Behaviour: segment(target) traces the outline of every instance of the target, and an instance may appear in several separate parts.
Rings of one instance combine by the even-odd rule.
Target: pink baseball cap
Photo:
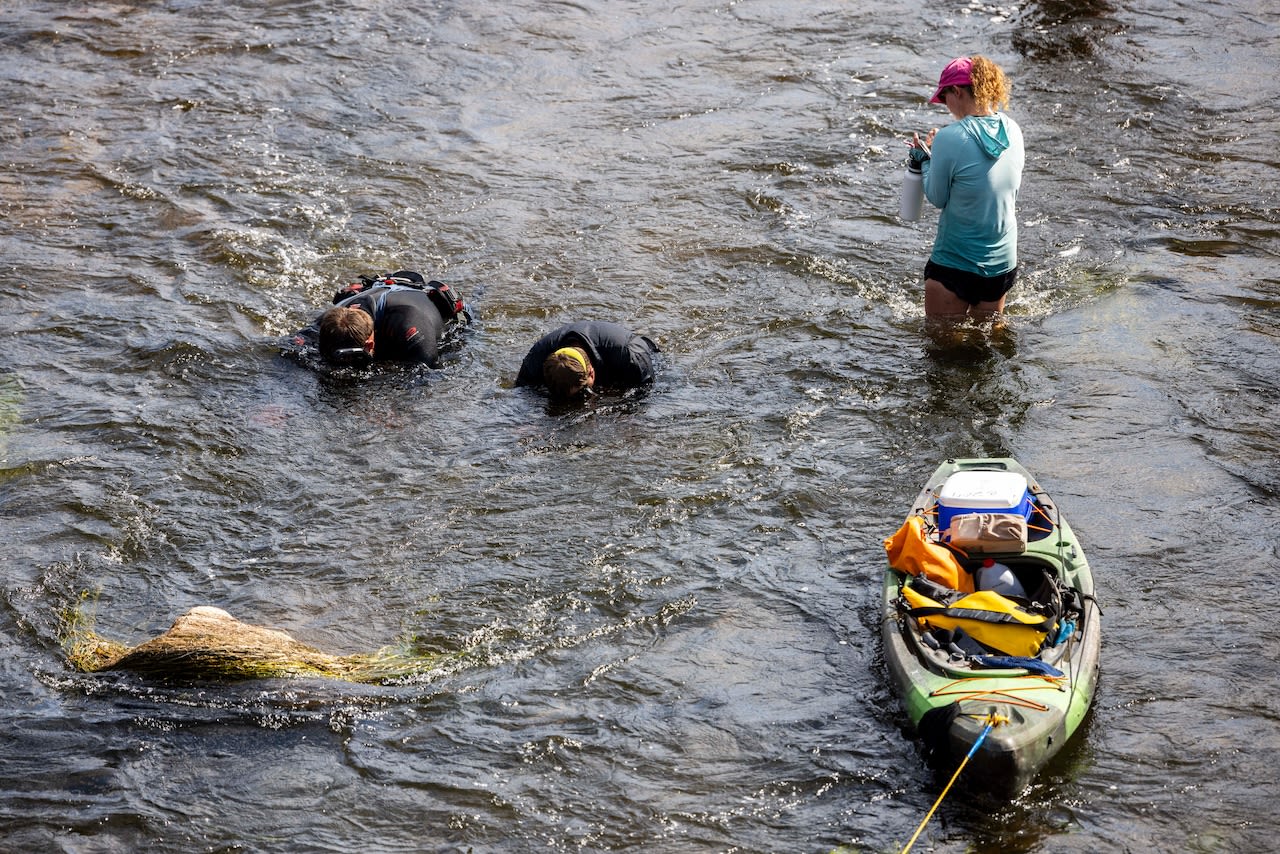
[[[950,62],[942,71],[936,91],[930,99],[930,103],[940,104],[945,102],[938,96],[941,91],[950,86],[964,86],[971,85],[971,78],[972,60],[968,57],[960,57]]]

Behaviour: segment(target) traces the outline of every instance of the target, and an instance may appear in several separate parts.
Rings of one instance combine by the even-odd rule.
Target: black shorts
[[[941,283],[946,289],[971,306],[986,302],[997,302],[1015,285],[1018,271],[1016,266],[1012,271],[995,276],[989,277],[936,264],[930,260],[926,264],[924,275],[926,279],[932,279]]]

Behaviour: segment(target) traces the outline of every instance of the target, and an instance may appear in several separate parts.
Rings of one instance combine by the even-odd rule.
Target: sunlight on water
[[[935,851],[1261,850],[1277,793],[1266,764],[1276,710],[1256,675],[1280,637],[1243,591],[1186,583],[1188,568],[1226,565],[1262,581],[1277,568],[1276,323],[1277,186],[1265,141],[1277,138],[1270,13],[1245,0],[1159,6],[1055,2],[816,6],[762,2],[676,8],[608,5],[358,3],[23,5],[0,38],[0,87],[10,108],[0,200],[0,250],[11,272],[0,401],[6,579],[3,682],[11,713],[0,838],[12,850],[353,850],[897,850],[940,790],[887,682],[877,623],[883,548],[926,474],[948,456],[1015,455],[1046,482],[1086,545],[1106,615],[1101,694],[1083,730],[1022,796],[1004,804],[952,797],[920,840]],[[1019,200],[1021,274],[1003,323],[925,324],[921,279],[938,218],[897,219],[905,138],[949,120],[926,100],[946,59],[970,51],[992,56],[1010,73],[1029,155]],[[451,283],[478,319],[437,370],[403,366],[322,371],[313,356],[278,351],[353,276],[408,268]],[[67,657],[67,616],[96,642],[136,647],[197,605],[210,605],[338,659],[374,656],[381,669],[362,682],[320,675],[167,681],[130,672],[80,672]],[[622,321],[660,342],[659,378],[651,389],[565,409],[512,382],[530,343],[554,325],[585,317]],[[1200,721],[1200,750],[1186,750],[1186,721]]]

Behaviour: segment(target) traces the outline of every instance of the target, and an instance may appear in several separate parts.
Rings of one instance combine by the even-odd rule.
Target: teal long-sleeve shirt
[[[1017,236],[1016,203],[1025,157],[1020,127],[1003,112],[989,116],[970,116],[940,129],[933,140],[930,159],[923,166],[924,192],[930,203],[941,210],[931,259],[934,263],[987,276],[998,276],[1017,267]]]

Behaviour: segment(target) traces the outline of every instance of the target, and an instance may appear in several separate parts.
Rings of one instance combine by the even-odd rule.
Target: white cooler
[[[1022,474],[1014,472],[983,470],[965,470],[953,473],[947,479],[938,494],[938,529],[944,531],[950,527],[952,516],[970,513],[999,513],[1020,515],[1029,521],[1032,512],[1032,504],[1026,479]]]

